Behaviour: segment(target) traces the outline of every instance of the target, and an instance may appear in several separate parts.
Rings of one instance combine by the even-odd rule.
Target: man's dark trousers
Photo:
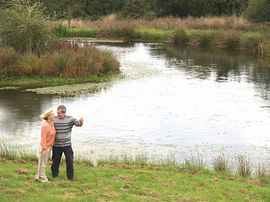
[[[74,161],[73,151],[71,146],[57,147],[53,146],[52,153],[52,157],[53,163],[51,167],[52,175],[53,177],[57,177],[59,173],[59,168],[61,160],[62,154],[63,153],[64,153],[66,160],[66,174],[68,179],[72,179],[74,178],[74,174],[73,159]]]

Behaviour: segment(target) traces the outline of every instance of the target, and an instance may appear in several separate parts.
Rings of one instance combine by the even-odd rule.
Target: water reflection
[[[0,92],[0,124],[1,128],[0,133],[0,139],[8,139],[16,142],[26,135],[30,133],[40,125],[36,124],[40,122],[39,116],[43,109],[43,105],[51,101],[51,96],[43,96],[35,95],[31,93],[24,92],[20,92],[15,90],[4,90]],[[9,138],[12,137],[12,139]]]

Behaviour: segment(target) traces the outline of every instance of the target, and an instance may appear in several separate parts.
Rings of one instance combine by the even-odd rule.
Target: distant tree
[[[121,13],[123,17],[134,18],[143,18],[146,12],[146,0],[127,0],[122,9]]]
[[[247,9],[245,13],[245,15],[247,18],[249,20],[253,22],[270,22],[270,0],[250,0],[250,2]]]

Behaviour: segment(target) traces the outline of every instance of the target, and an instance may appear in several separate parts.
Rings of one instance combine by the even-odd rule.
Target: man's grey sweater
[[[56,116],[55,118],[54,116],[54,125],[56,130],[56,134],[54,146],[56,147],[60,147],[71,146],[71,133],[73,126],[73,125],[78,126],[82,126],[82,125],[78,120],[71,116],[65,116],[64,118],[60,119]]]

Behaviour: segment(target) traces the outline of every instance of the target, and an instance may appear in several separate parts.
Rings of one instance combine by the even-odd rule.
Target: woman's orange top
[[[42,124],[41,131],[41,145],[42,149],[47,149],[48,147],[52,147],[54,144],[55,139],[56,131],[54,127],[54,124],[50,125],[49,123],[45,122]]]

